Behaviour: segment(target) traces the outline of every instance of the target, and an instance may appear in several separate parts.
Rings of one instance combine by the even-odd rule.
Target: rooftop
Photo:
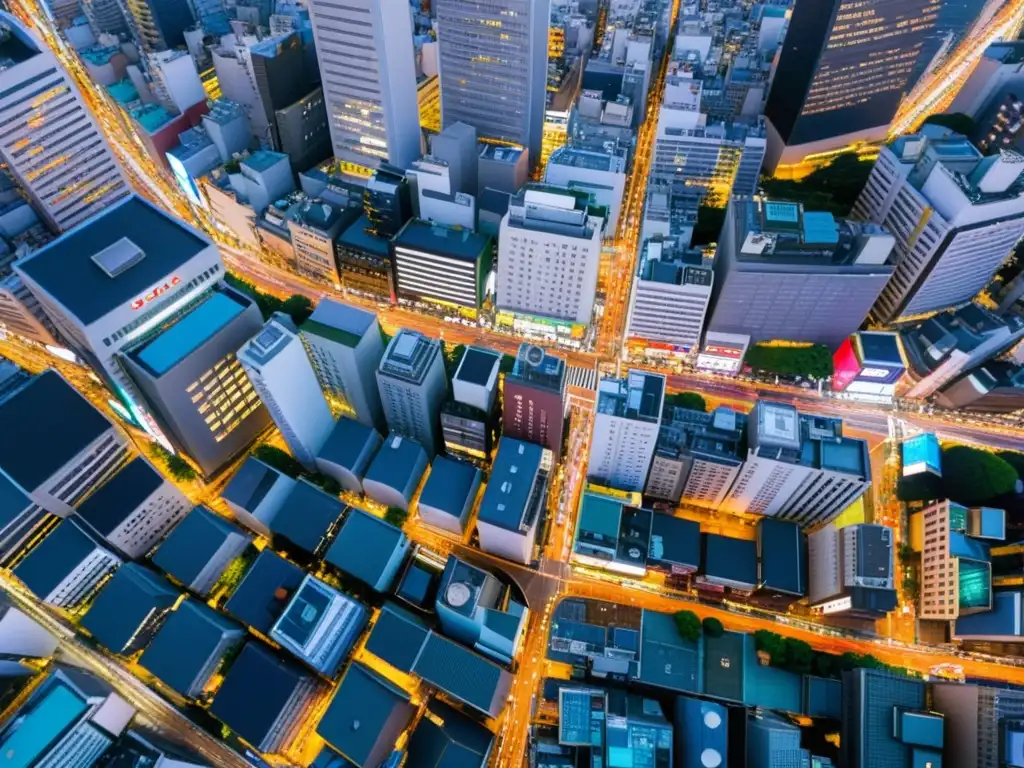
[[[100,437],[113,429],[109,421],[54,370],[47,370],[32,379],[29,383],[0,403],[0,435],[17,435],[17,440],[0,440],[0,469],[25,491],[31,493]]]
[[[414,666],[413,673],[458,700],[491,717],[496,717],[503,708],[511,681],[511,675],[499,666],[453,641],[434,633],[429,633]]]
[[[409,694],[369,668],[357,662],[353,662],[345,673],[329,706],[317,726],[317,733],[338,752],[358,765],[365,765],[378,740],[389,724],[389,720],[398,708],[405,709],[410,720],[413,712]]]
[[[44,599],[55,589],[99,546],[73,519],[65,519],[42,540],[14,569],[13,573],[40,599]]]
[[[589,170],[612,172],[624,172],[624,158],[611,154],[580,149],[575,149],[567,145],[554,150],[549,159],[549,164],[560,165]]]
[[[420,718],[407,744],[409,765],[433,766],[437,768],[483,768],[494,743],[494,734],[485,727],[459,710],[436,698],[428,704],[426,716]]]
[[[698,645],[681,638],[671,614],[657,612],[643,609],[641,623],[641,644],[640,655],[643,662],[639,670],[639,678],[641,682],[677,691],[698,691]]]
[[[364,477],[364,482],[371,481],[396,490],[409,499],[421,477],[426,463],[426,453],[419,443],[409,438],[391,434],[385,440],[369,467]]]
[[[475,262],[485,255],[492,246],[492,240],[489,236],[478,234],[469,229],[460,227],[448,227],[420,219],[410,219],[392,240],[394,248],[405,248],[423,251],[462,260]]]
[[[121,653],[151,618],[154,613],[172,606],[180,594],[169,582],[141,564],[130,562],[122,565],[95,598],[82,620],[82,625],[102,646],[115,653]]]
[[[135,195],[116,204],[22,260],[17,268],[44,289],[84,325],[89,325],[111,312],[126,306],[157,284],[169,280],[190,260],[213,246],[203,237]]]
[[[11,63],[8,66],[25,62],[40,54],[38,44],[15,17],[7,13],[1,13],[0,22],[10,31],[0,41],[0,60],[6,60]]]
[[[442,353],[439,341],[407,329],[402,329],[392,339],[388,345],[380,362],[379,373],[418,384],[422,382],[434,359]]]
[[[4,528],[16,519],[27,509],[35,503],[4,474],[0,471],[0,530]]]
[[[429,631],[420,618],[412,613],[392,603],[385,603],[367,639],[365,646],[366,650],[395,668],[405,673],[411,672]]]
[[[396,550],[404,544],[406,538],[402,530],[367,512],[353,508],[342,524],[334,541],[327,553],[326,561],[371,586],[377,585],[385,572]]]
[[[234,475],[222,492],[222,498],[246,511],[251,512],[257,509],[279,478],[283,476],[280,472],[255,458],[251,456],[246,458],[242,465]]]
[[[244,624],[266,635],[284,610],[288,600],[305,577],[302,569],[269,549],[264,549],[246,574],[225,605],[224,610]]]
[[[346,416],[341,416],[336,422],[330,434],[318,453],[318,458],[348,469],[357,475],[362,474],[382,440],[380,436],[373,428]]]
[[[525,150],[521,147],[515,147],[486,144],[482,146],[479,156],[482,159],[504,163],[513,164],[517,163]]]
[[[544,449],[531,443],[506,437],[500,441],[491,471],[490,478],[479,508],[478,520],[511,531],[523,532],[535,525],[537,508],[541,502],[534,497]]]
[[[303,479],[295,483],[270,525],[270,529],[275,536],[280,536],[309,553],[316,554],[331,528],[341,517],[344,511],[344,504],[335,496],[327,493]]]
[[[132,355],[149,369],[150,373],[161,377],[205,344],[247,309],[249,304],[225,291],[215,291],[187,314],[178,319],[147,343],[133,351]]]
[[[421,493],[419,503],[448,513],[457,517],[461,516],[471,493],[477,487],[480,470],[467,462],[444,456],[438,456],[433,460],[430,473]]]
[[[783,592],[797,597],[807,595],[807,560],[806,541],[798,524],[768,517],[759,520],[757,526],[758,553],[760,558],[759,588]]]
[[[862,331],[855,334],[855,343],[859,351],[859,357],[863,365],[879,364],[894,366],[903,366],[903,360],[900,350],[899,337],[897,333]]]
[[[107,91],[116,102],[123,106],[127,105],[139,99],[139,93],[129,79],[125,79],[111,85],[107,86]]]
[[[226,675],[209,711],[243,739],[257,748],[271,733],[282,714],[294,706],[294,695],[297,688],[312,677],[293,663],[283,660],[272,651],[256,641],[249,640]]]
[[[318,336],[354,348],[376,323],[376,315],[363,309],[326,298],[319,301],[311,315],[301,328],[302,332]]]
[[[526,343],[522,343],[518,349],[515,363],[512,371],[507,378],[539,388],[560,393],[564,393],[566,368],[564,359],[551,355],[541,347]]]
[[[206,680],[201,679],[203,675],[209,676],[214,670],[210,663],[216,653],[225,653],[222,642],[226,633],[237,632],[240,627],[205,604],[192,599],[186,599],[169,615],[139,659],[139,664],[181,695],[189,697],[195,685],[205,685]]]
[[[287,163],[289,160],[288,155],[281,153],[265,150],[260,150],[251,154],[240,161],[240,165],[256,173],[261,173],[266,171],[283,161]]]
[[[276,313],[271,319],[267,320],[260,331],[239,350],[237,355],[241,362],[257,366],[263,366],[272,360],[293,342],[297,338]],[[286,323],[291,319],[285,318]]]
[[[153,563],[162,570],[186,585],[191,585],[230,535],[245,535],[241,529],[204,507],[199,505],[193,509],[169,534],[152,556]]]
[[[371,222],[364,213],[351,225],[335,238],[337,243],[355,250],[390,259],[390,239],[378,237],[370,233]]]
[[[1015,642],[1024,635],[1024,590],[998,590],[992,596],[992,610],[984,611],[960,616],[954,623],[953,638],[969,637],[990,638],[994,641],[1003,638],[1010,642]]]
[[[700,523],[668,514],[655,512],[652,517],[650,543],[648,554],[648,562],[673,566],[690,567],[694,570],[699,569],[701,550]]]
[[[490,350],[471,346],[466,348],[454,376],[455,380],[464,381],[479,386],[486,386],[491,380],[502,359],[502,354]]]
[[[631,370],[625,379],[609,378],[601,379],[598,386],[597,413],[639,421],[654,422],[660,421],[666,381],[664,376]]]
[[[163,106],[158,104],[148,103],[136,107],[130,110],[129,114],[134,120],[147,134],[152,135],[158,132],[174,120],[176,116],[170,112]]]
[[[24,768],[44,762],[51,756],[50,752],[59,742],[89,710],[89,704],[80,694],[62,681],[57,681],[27,701],[19,718],[14,718],[0,733],[0,746],[5,756],[5,763],[12,768]]]
[[[757,584],[757,547],[754,541],[732,538],[716,534],[704,534],[704,572],[707,578],[733,581],[754,588]]]

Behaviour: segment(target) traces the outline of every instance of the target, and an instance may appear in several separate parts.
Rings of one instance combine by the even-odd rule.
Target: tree
[[[920,501],[926,501],[940,497],[943,493],[941,479],[929,472],[921,472],[916,474],[900,478],[897,484],[897,498],[901,501],[907,502]]]
[[[514,367],[516,360],[515,356],[506,353],[502,355],[499,365],[499,374],[507,374],[511,373]]]
[[[259,291],[254,284],[229,272],[225,275],[225,282],[240,291],[250,296],[257,305],[264,320],[268,319],[276,312],[281,310],[283,302],[275,296]]]
[[[342,488],[339,482],[332,477],[319,473],[317,473],[310,478],[313,483],[320,487],[324,492],[334,496],[340,495]]]
[[[786,658],[785,668],[797,674],[810,674],[813,668],[815,652],[807,642],[797,639],[789,638],[785,640]]]
[[[253,457],[292,478],[296,478],[304,474],[304,468],[297,460],[284,450],[267,444],[260,444],[250,453]]]
[[[841,217],[847,216],[864,186],[873,167],[873,163],[862,159],[855,153],[847,153],[839,156],[826,166],[817,169],[799,181],[784,179],[762,178],[761,188],[767,196],[775,200],[782,200],[802,203],[807,211],[828,212]]]
[[[309,297],[300,294],[296,294],[291,296],[282,303],[281,310],[290,316],[295,324],[299,326],[307,320],[314,310],[314,305],[312,301]]]
[[[701,633],[701,622],[699,618],[693,611],[683,610],[675,613],[673,617],[680,637],[691,642],[696,642],[700,639]]]
[[[944,113],[931,115],[925,119],[924,124],[932,124],[947,128],[968,137],[973,136],[977,128],[975,121],[970,116],[963,113]]]
[[[391,506],[387,510],[383,518],[385,522],[399,528],[403,527],[409,515],[409,512],[399,507]]]
[[[166,467],[172,477],[181,482],[189,482],[196,479],[197,474],[194,468],[184,459],[180,456],[176,455],[170,455],[165,461]]]
[[[1024,453],[1012,451],[1001,451],[994,454],[998,457],[1002,459],[1012,466],[1017,473],[1019,478],[1024,476]]]
[[[726,218],[726,208],[702,205],[699,209],[690,244],[695,247],[717,242]]]
[[[696,392],[684,391],[665,396],[665,404],[696,411],[707,412],[707,404],[704,398]]]
[[[919,598],[920,594],[920,585],[916,577],[911,574],[906,574],[902,581],[902,587],[905,599],[912,602],[916,602]]]
[[[984,450],[960,445],[942,448],[942,475],[941,484],[943,495],[952,500],[968,506],[984,504],[993,498],[1010,492],[1015,489],[1018,478],[1017,472],[1005,459]]]
[[[837,673],[836,657],[831,654],[822,652],[816,652],[814,659],[814,673],[819,676],[824,677],[831,677]]]
[[[776,374],[792,376],[800,376],[821,379],[831,376],[834,370],[832,355],[828,347],[824,345],[813,345],[796,347],[755,344],[748,349],[745,358],[745,363],[754,369]]]
[[[722,623],[719,619],[712,617],[706,617],[702,622],[702,629],[704,634],[711,638],[716,638],[721,637],[724,633],[724,627]]]
[[[465,352],[466,346],[462,344],[451,345],[450,343],[444,343],[443,346],[445,366],[448,378],[452,379]]]
[[[908,542],[904,541],[899,546],[898,552],[901,563],[906,567],[914,564],[917,554],[913,547]]]

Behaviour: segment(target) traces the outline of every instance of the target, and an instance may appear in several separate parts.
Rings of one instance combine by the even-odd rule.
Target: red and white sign
[[[132,310],[138,310],[181,283],[181,277],[175,276],[163,285],[155,287],[152,291],[132,301],[130,306]]]

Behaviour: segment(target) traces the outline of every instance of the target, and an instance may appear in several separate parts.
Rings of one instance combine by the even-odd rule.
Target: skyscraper
[[[518,144],[529,150],[529,163],[536,163],[540,157],[546,94],[548,28],[550,15],[550,0],[437,0],[434,5],[437,19],[438,63],[442,102],[441,109],[442,125],[446,127],[460,121],[474,127],[479,138]]]
[[[556,460],[561,456],[565,416],[566,370],[564,360],[549,354],[541,347],[524,343],[519,348],[513,370],[506,375],[503,390],[503,432],[505,436],[532,442],[551,450]]]
[[[134,31],[143,52],[148,53],[171,49],[184,45],[184,32],[195,23],[189,3],[178,0],[124,0],[127,21]]]
[[[48,226],[55,231],[64,231],[95,215],[130,193],[126,180],[96,123],[83,103],[81,95],[67,73],[45,46],[41,46],[13,16],[0,12],[0,123],[4,128],[0,141],[0,159]]]
[[[780,165],[795,165],[811,154],[828,152],[858,141],[876,141],[885,138],[915,68],[924,41],[934,25],[943,0],[864,0],[855,4],[841,0],[823,0],[795,5],[765,110],[768,124],[768,148],[765,159],[765,171],[771,173]]]
[[[306,467],[313,468],[316,455],[330,433],[334,422],[302,342],[289,318],[278,314],[269,320],[258,334],[245,344],[238,352],[238,358],[282,434],[294,457]]]
[[[349,0],[344,4],[321,0],[311,0],[309,7],[320,67],[334,154],[338,159],[372,167],[384,160],[405,169],[420,153],[420,132],[410,9],[406,0]]]
[[[600,483],[625,491],[643,491],[657,442],[662,413],[666,381],[664,376],[640,371],[630,371],[626,379],[605,378],[598,384],[596,412],[588,472],[588,477]]]
[[[377,380],[384,412],[391,431],[419,442],[431,457],[436,452],[440,434],[440,407],[447,393],[448,384],[439,342],[411,330],[400,330],[387,346],[377,372]]]

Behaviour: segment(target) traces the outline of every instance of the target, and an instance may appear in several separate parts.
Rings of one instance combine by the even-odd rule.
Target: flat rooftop
[[[494,371],[500,364],[502,357],[500,353],[476,347],[466,347],[454,378],[458,380],[481,386],[487,385]]]
[[[151,341],[133,351],[133,356],[156,376],[164,375],[209,341],[245,311],[249,305],[242,302],[227,292],[215,291],[204,301],[163,331]]]
[[[132,196],[118,203],[19,262],[17,269],[37,283],[84,325],[89,325],[111,312],[124,307],[157,284],[173,278],[175,273],[193,258],[212,246],[210,242],[137,196]]]
[[[440,343],[436,340],[403,328],[396,334],[388,345],[379,366],[379,371],[383,374],[415,383],[421,382],[435,357],[441,353]]]
[[[372,224],[364,213],[350,226],[340,233],[336,239],[337,243],[355,250],[390,259],[390,247],[388,239],[375,236],[368,231]]]
[[[307,333],[340,343],[349,347],[356,347],[363,337],[376,323],[376,315],[360,308],[323,297],[317,304],[313,312],[300,329],[303,333]]]
[[[269,549],[264,549],[246,574],[225,605],[223,609],[244,624],[264,634],[268,633],[285,608],[288,599],[305,577],[302,569]]]
[[[531,499],[540,467],[544,449],[537,445],[506,437],[500,441],[487,487],[480,505],[478,520],[511,531],[522,531],[529,528],[534,521],[530,513],[535,505]]]
[[[640,421],[655,422],[660,420],[666,380],[664,376],[631,370],[625,379],[606,378],[599,381],[598,392],[597,413]]]
[[[462,514],[470,495],[477,486],[479,481],[480,470],[469,463],[445,456],[438,456],[434,460],[427,480],[420,495],[419,504],[441,510],[457,517]]]
[[[413,249],[449,257],[464,261],[475,262],[482,257],[491,246],[492,242],[490,236],[478,234],[469,229],[448,227],[419,219],[412,219],[405,224],[392,241],[394,247]]]
[[[317,554],[332,527],[342,516],[345,506],[336,496],[327,493],[304,480],[299,480],[294,485],[269,525],[273,534],[284,538],[293,544],[309,553]]]
[[[106,537],[113,533],[125,520],[135,510],[163,485],[164,479],[144,458],[137,457],[77,506],[76,513],[102,536]]]

